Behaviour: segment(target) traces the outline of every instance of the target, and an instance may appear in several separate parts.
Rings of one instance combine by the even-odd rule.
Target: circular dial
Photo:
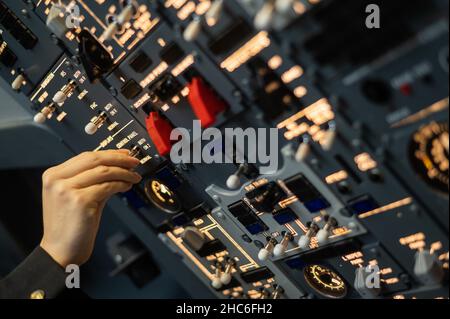
[[[181,204],[176,194],[166,185],[160,181],[156,179],[151,179],[146,183],[145,188],[145,192],[147,196],[154,205],[165,212],[172,214],[178,213],[182,209]]]
[[[412,165],[419,175],[431,186],[435,189],[448,194],[449,188],[449,142],[448,123],[432,122],[421,127],[417,132],[413,134],[410,146],[410,156]]]
[[[304,276],[308,284],[317,292],[321,295],[328,298],[341,298],[345,297],[347,293],[347,289],[346,285],[344,281],[337,273],[330,269],[324,266],[318,265],[310,265],[304,268]]]

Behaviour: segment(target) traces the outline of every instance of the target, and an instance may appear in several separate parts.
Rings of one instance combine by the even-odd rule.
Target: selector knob
[[[26,80],[25,76],[21,73],[17,75],[17,76],[14,80],[11,85],[12,89],[16,91],[20,91],[22,87],[26,84]]]
[[[94,118],[86,125],[85,130],[86,134],[90,135],[94,135],[98,130],[104,123],[107,119],[106,113],[104,112],[103,111],[100,115]]]
[[[301,249],[305,249],[309,247],[311,240],[316,234],[318,232],[319,228],[316,223],[313,223],[309,225],[309,228],[305,235],[301,236],[299,240],[298,245]]]
[[[291,233],[287,232],[283,237],[283,238],[280,243],[275,246],[273,253],[275,257],[279,257],[284,255],[287,249],[289,242],[293,240],[293,237]]]
[[[52,103],[42,109],[41,111],[34,116],[34,122],[38,124],[43,124],[48,118],[56,109],[55,105]]]
[[[325,226],[321,229],[318,231],[317,236],[318,243],[322,245],[326,243],[328,243],[327,242],[329,238],[331,230],[337,226],[337,220],[334,218],[327,215],[324,218],[326,222]]]
[[[443,281],[444,273],[442,266],[437,257],[434,253],[429,250],[423,250],[417,252],[415,256],[414,272],[420,281],[425,285],[434,285],[439,284]]]
[[[261,261],[265,261],[270,257],[274,250],[275,246],[277,243],[275,239],[273,238],[269,238],[267,244],[262,248],[261,249],[258,254],[258,259]]]
[[[200,34],[202,29],[201,25],[201,21],[200,17],[196,16],[190,23],[186,28],[183,34],[183,39],[184,37],[185,41],[191,42],[197,39]]]

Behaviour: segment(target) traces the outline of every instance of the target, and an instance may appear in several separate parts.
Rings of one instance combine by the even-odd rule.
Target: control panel
[[[215,297],[241,299],[448,298],[449,156],[448,117],[448,0],[353,1],[347,0],[59,0],[1,0],[0,5],[0,75],[15,95],[27,98],[22,107],[32,114],[36,126],[53,131],[74,153],[124,148],[141,161],[142,182],[120,197],[146,227],[134,231],[138,239],[145,232],[155,233],[168,251],[179,256],[179,267],[188,268]]]

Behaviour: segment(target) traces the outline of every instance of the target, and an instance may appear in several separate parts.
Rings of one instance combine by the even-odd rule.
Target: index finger
[[[136,167],[140,164],[139,160],[128,155],[130,151],[126,150],[105,150],[107,151],[88,152],[83,153],[57,166],[53,169],[56,178],[67,179],[75,176],[83,172],[94,168],[98,166],[109,166],[118,167],[126,169],[132,169]]]

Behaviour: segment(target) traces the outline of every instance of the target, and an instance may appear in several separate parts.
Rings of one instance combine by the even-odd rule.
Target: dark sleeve
[[[66,274],[63,268],[48,255],[42,248],[38,247],[16,269],[4,279],[0,281],[0,299],[29,299],[35,297],[49,299],[58,297],[65,289]]]

